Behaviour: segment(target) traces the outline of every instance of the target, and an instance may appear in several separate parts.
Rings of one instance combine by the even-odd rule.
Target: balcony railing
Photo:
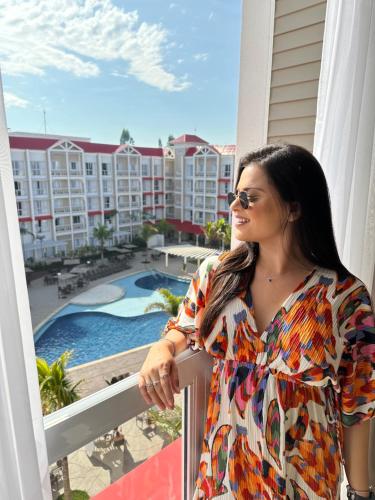
[[[53,194],[58,195],[62,195],[63,193],[63,195],[67,194],[68,196],[69,192],[68,188],[53,188]]]
[[[44,189],[40,188],[42,189],[37,189],[33,190],[33,195],[36,196],[41,196],[48,195],[48,191],[45,189]]]
[[[49,464],[53,464],[59,459],[68,455],[146,410],[149,406],[145,403],[138,390],[138,373],[107,387],[60,410],[44,417],[44,424]],[[183,492],[174,492],[175,497],[180,497],[185,500],[190,500],[193,495],[195,478],[198,470],[204,428],[212,365],[210,356],[204,351],[194,352],[186,351],[176,358],[181,389],[184,389],[183,396],[183,447],[182,454],[183,478]]]
[[[53,176],[67,176],[67,171],[65,170],[53,170],[51,171],[52,175]]]
[[[84,191],[83,188],[75,187],[71,187],[70,190],[71,194],[83,194]]]
[[[85,207],[83,206],[73,206],[72,208],[72,212],[83,212],[85,211]]]
[[[55,205],[54,210],[54,212],[57,213],[69,213],[70,211],[70,207],[68,206],[60,207],[56,207]]]
[[[86,227],[85,223],[73,223],[73,230],[77,230],[86,229]]]
[[[56,232],[70,232],[71,230],[71,226],[69,225],[59,225],[57,226],[56,227]]]

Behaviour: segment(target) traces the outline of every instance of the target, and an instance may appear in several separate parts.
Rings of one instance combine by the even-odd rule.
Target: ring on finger
[[[145,386],[147,389],[152,388],[153,388],[154,384],[152,383],[146,383]]]
[[[166,373],[162,375],[161,374],[161,379],[165,379],[170,377],[171,376],[167,373]]]
[[[152,381],[152,385],[154,385],[154,386],[161,383],[160,380],[154,380],[156,381]]]

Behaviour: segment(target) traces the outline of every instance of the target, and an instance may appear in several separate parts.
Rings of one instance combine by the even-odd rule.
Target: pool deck
[[[102,284],[94,287],[78,295],[71,300],[71,304],[82,305],[86,305],[106,304],[111,303],[122,298],[125,294],[124,290],[116,285],[108,284]]]

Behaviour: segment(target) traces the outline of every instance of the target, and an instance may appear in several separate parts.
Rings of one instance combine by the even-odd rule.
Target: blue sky
[[[129,129],[137,144],[143,146],[156,146],[160,136],[164,144],[169,134],[195,133],[213,144],[235,144],[238,85],[241,14],[241,0],[170,1],[154,0],[32,0],[21,2],[14,0],[0,0],[0,57],[8,125],[11,131],[44,132],[43,107],[47,116],[47,132],[88,137],[97,142],[118,143],[122,127]]]

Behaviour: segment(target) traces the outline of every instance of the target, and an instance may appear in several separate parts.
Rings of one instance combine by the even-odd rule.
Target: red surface
[[[193,224],[192,222],[188,221],[181,222],[180,220],[172,219],[167,219],[167,223],[168,222],[174,225],[177,231],[194,234],[203,234],[203,229],[198,225]]]
[[[170,142],[173,144],[177,144],[193,142],[197,143],[208,144],[208,143],[196,135],[195,135],[186,134],[182,135]]]
[[[226,200],[227,199],[227,195],[218,195],[217,198],[220,199],[225,199]]]
[[[95,210],[97,211],[88,211],[88,215],[90,216],[101,215],[102,212],[99,210]]]
[[[30,217],[19,217],[19,222],[32,222],[32,218]]]
[[[34,220],[51,220],[54,218],[50,215],[39,215],[34,217]]]
[[[189,147],[185,154],[186,158],[187,157],[193,156],[196,153],[197,149],[197,147],[191,147],[190,149]]]
[[[56,139],[30,138],[20,137],[9,137],[10,148],[15,149],[20,149],[45,150],[49,148],[53,145],[59,141]]]
[[[93,500],[181,500],[182,476],[182,439],[180,438],[167,446],[155,455],[151,457],[97,495],[90,498]]]
[[[219,177],[218,182],[231,182],[231,180],[228,176],[228,178],[220,178]]]

